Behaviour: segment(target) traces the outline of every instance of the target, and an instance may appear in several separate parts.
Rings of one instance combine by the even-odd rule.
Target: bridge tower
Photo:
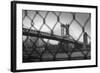
[[[69,36],[69,25],[64,25],[64,24],[61,24],[61,36],[63,36],[63,37],[68,37]],[[65,28],[65,31],[64,31]],[[65,32],[65,31],[67,31]],[[65,34],[64,33],[65,33]]]
[[[69,36],[70,38],[69,33],[69,25],[66,25],[62,24],[61,27],[61,36],[64,38],[70,39]],[[70,51],[71,47],[70,49],[69,44],[70,44],[67,40],[64,44],[63,42],[64,47],[62,47],[66,50],[68,57],[69,61],[71,58],[71,51],[70,53],[71,49]],[[65,28],[65,32],[64,30]],[[65,34],[64,35],[64,33],[65,33]]]

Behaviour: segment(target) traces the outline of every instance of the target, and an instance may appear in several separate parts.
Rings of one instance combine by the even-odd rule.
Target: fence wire
[[[70,12],[66,12],[48,11],[41,11],[27,10],[23,10],[22,13],[22,21],[23,29],[22,27],[23,33],[23,62],[34,62],[51,61],[69,60],[81,60],[90,59],[91,57],[91,51],[90,53],[91,47],[91,28],[91,14],[89,13],[84,13]]]

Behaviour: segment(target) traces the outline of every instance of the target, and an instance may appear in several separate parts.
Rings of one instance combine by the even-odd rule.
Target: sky
[[[69,30],[69,34],[76,40],[77,40],[82,32],[82,27],[81,26],[84,26],[84,25],[86,21],[89,17],[89,13],[77,13],[76,11],[75,15],[75,19],[82,25],[80,26],[75,20],[73,20],[73,15],[72,12],[56,12],[48,11],[50,12],[44,11],[38,11],[39,14],[36,15],[36,11],[32,10],[27,10],[27,15],[29,16],[25,16],[25,10],[23,10],[22,13],[23,18],[23,22],[22,25],[23,23],[23,28],[30,28],[34,30],[39,30],[43,32],[51,33],[50,29],[53,29],[54,33],[55,34],[61,36],[61,24],[68,25],[70,25]],[[85,33],[86,31],[88,35],[91,36],[91,18],[90,18],[85,27]],[[57,44],[58,42],[59,41],[50,40],[50,43]],[[83,34],[80,39],[78,40],[82,42],[83,42]],[[26,36],[23,36],[23,40],[26,40]],[[59,21],[58,23],[57,16],[59,16]],[[43,20],[45,17],[45,25],[43,21]],[[32,25],[35,27],[32,27],[31,28],[31,23]],[[71,24],[72,19],[73,21],[73,22]],[[43,40],[47,41],[46,39]],[[89,38],[88,40],[90,41]],[[47,13],[47,17],[46,15]],[[35,15],[35,19],[34,17]],[[32,22],[33,20],[33,24]]]

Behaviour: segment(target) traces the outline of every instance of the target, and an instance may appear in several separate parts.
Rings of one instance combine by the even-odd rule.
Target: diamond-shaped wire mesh
[[[48,11],[42,11],[28,10],[24,10],[23,9],[22,14],[23,34],[23,62],[34,62],[51,61],[69,60],[81,60],[90,59],[91,57],[91,51],[90,53],[91,47],[90,48],[91,44],[91,14],[89,13],[82,13],[66,12]]]

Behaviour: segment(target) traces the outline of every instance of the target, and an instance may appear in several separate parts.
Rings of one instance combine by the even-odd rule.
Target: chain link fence
[[[90,13],[86,13],[68,12],[50,11],[45,11],[27,10],[23,10],[22,13],[22,22],[23,28],[22,26],[23,33],[23,37],[22,35],[23,41],[22,40],[23,46],[23,62],[36,62],[49,61],[53,61],[70,60],[81,60],[90,59],[91,57],[91,27],[91,15]]]

